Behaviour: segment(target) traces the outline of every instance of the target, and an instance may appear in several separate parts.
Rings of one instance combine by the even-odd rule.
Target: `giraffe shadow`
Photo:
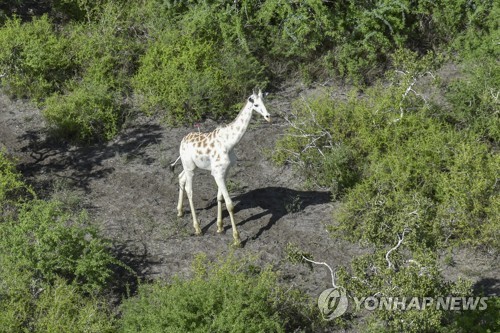
[[[20,141],[25,142],[25,146],[19,150],[27,154],[31,157],[28,161],[20,163],[18,167],[29,183],[40,193],[47,195],[49,190],[53,187],[54,177],[71,181],[73,185],[90,193],[90,185],[94,180],[105,178],[114,172],[114,168],[105,162],[119,156],[128,161],[136,159],[147,165],[151,165],[157,160],[150,156],[146,150],[147,146],[156,145],[161,138],[163,130],[161,126],[154,124],[144,124],[131,127],[114,140],[109,142],[98,142],[87,145],[77,145],[53,136],[49,133],[44,133],[36,131],[29,131],[19,136]],[[53,175],[50,177],[36,177],[41,174]]]
[[[264,233],[269,230],[285,216],[291,214],[301,212],[308,206],[328,203],[332,200],[330,191],[299,191],[282,187],[267,187],[249,191],[233,198],[233,202],[237,202],[235,206],[235,214],[237,219],[238,212],[248,209],[259,208],[264,211],[253,215],[244,220],[236,223],[238,228],[253,221],[256,221],[270,215],[268,222],[264,225],[251,237],[242,241],[242,246],[244,246],[248,240],[253,240],[257,239]],[[203,233],[216,223],[216,218],[203,228]],[[210,204],[206,209],[210,209],[217,205],[217,201]],[[230,225],[225,225],[225,232],[232,228]],[[228,216],[227,212],[224,208],[223,213],[224,219]]]

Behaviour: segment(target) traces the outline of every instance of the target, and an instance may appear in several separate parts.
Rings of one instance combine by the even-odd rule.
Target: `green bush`
[[[150,114],[160,108],[171,122],[189,122],[206,117],[218,118],[233,116],[238,106],[256,84],[265,85],[270,79],[275,87],[296,72],[309,81],[328,72],[337,73],[356,82],[371,82],[382,73],[391,60],[391,54],[405,46],[424,54],[459,36],[454,48],[479,49],[495,55],[494,45],[498,31],[495,16],[499,9],[495,2],[455,1],[422,2],[385,0],[373,2],[346,1],[336,2],[309,0],[291,2],[280,0],[247,0],[230,3],[223,1],[195,1],[185,2],[150,0],[139,3],[129,3],[119,0],[104,0],[93,2],[85,0],[53,0],[36,7],[23,0],[6,6],[6,13],[21,12],[24,20],[13,17],[7,18],[0,33],[0,69],[2,87],[12,96],[27,97],[40,103],[54,95],[82,95],[82,90],[75,91],[75,83],[85,82],[88,94],[107,86],[108,92],[125,103],[117,103],[131,108],[136,103]],[[109,139],[120,127],[112,117],[96,117],[104,123],[103,130],[88,131],[95,126],[93,115],[109,107],[107,99],[99,99],[95,108],[90,108],[84,103],[77,124],[86,128],[76,138]],[[65,120],[75,115],[72,110],[67,117],[61,109],[56,111],[61,114],[51,119],[52,123],[64,129],[59,133],[67,133]],[[494,131],[494,123],[488,131]]]
[[[31,195],[35,195],[30,188],[22,181],[20,173],[16,171],[13,164],[7,157],[4,152],[5,151],[0,150],[0,208],[7,209],[7,205],[12,205],[23,197],[20,196],[28,191]]]
[[[165,109],[169,120],[175,122],[189,122],[208,116],[215,118],[235,114],[235,105],[239,105],[261,76],[262,68],[247,52],[242,52],[229,40],[224,40],[225,35],[221,28],[224,23],[216,20],[226,12],[216,14],[209,5],[198,5],[182,17],[178,22],[174,21],[162,31],[157,32],[140,61],[140,66],[133,82],[136,91],[144,97],[145,102],[143,108],[149,110]]]
[[[120,264],[110,254],[107,248],[108,244],[100,238],[95,229],[87,225],[87,219],[84,213],[74,216],[64,210],[59,203],[32,199],[36,194],[24,183],[10,161],[0,151],[0,205],[1,209],[0,230],[0,332],[114,332],[115,320],[109,309],[109,305],[99,296],[104,290],[112,273],[111,264]]]
[[[392,135],[398,144],[381,156],[374,156],[361,183],[353,188],[346,197],[344,208],[339,216],[342,230],[353,239],[359,238],[378,244],[384,244],[387,240],[387,235],[393,235],[408,226],[414,230],[414,243],[416,247],[426,244],[433,247],[446,246],[454,242],[480,244],[498,247],[498,233],[493,231],[498,214],[493,210],[499,197],[495,194],[496,173],[498,174],[498,156],[491,155],[484,144],[477,143],[474,137],[467,137],[435,124],[427,118],[407,116],[399,125],[405,127],[406,139]],[[429,127],[418,128],[427,122]]]
[[[376,86],[365,91],[364,98],[352,93],[347,101],[335,101],[326,96],[300,101],[296,104],[291,126],[285,136],[277,142],[275,159],[279,163],[292,163],[308,178],[320,185],[329,187],[336,195],[345,193],[343,205],[332,228],[332,232],[341,234],[352,240],[361,240],[381,246],[407,226],[413,230],[408,240],[412,249],[424,246],[436,248],[465,243],[496,248],[500,247],[498,231],[498,196],[496,187],[499,161],[498,155],[493,153],[489,145],[480,141],[481,133],[477,134],[468,130],[459,131],[436,115],[443,113],[441,108],[426,102],[416,94],[406,94],[408,81],[403,80],[399,83],[387,87]],[[464,123],[469,125],[474,124],[475,119]]]
[[[465,297],[472,296],[471,282],[458,279],[456,282],[447,282],[441,275],[436,256],[432,251],[418,251],[408,256],[402,249],[390,253],[389,259],[391,263],[390,268],[386,258],[387,250],[381,250],[353,259],[350,272],[343,268],[339,272],[339,280],[337,284],[345,288],[351,298],[355,297],[359,299],[373,296],[377,299],[381,296],[397,298],[400,300],[415,297],[422,299],[426,297],[432,297],[436,303],[437,297],[453,296],[458,297]],[[362,325],[362,332],[440,332],[445,330],[449,332],[460,332],[460,329],[453,329],[454,312],[436,308],[435,304],[421,309],[394,310],[383,307],[377,308],[369,314],[367,319]],[[359,311],[354,307],[354,314]],[[460,316],[467,315],[461,312]],[[365,309],[361,308],[360,313]],[[352,304],[356,303],[352,300]]]
[[[118,102],[111,89],[107,85],[91,82],[83,82],[79,85],[73,84],[74,88],[66,94],[54,94],[45,100],[43,114],[56,133],[61,137],[67,138],[80,141],[91,141],[99,138],[110,139],[117,133],[122,121],[121,113],[122,113],[121,107]]]
[[[356,118],[359,114],[354,114],[352,104],[329,99],[325,93],[317,98],[306,100],[301,99],[294,103],[291,121],[294,125],[287,130],[287,134],[277,142],[273,159],[279,164],[290,163],[294,166],[311,181],[320,186],[325,186],[330,188],[334,195],[341,195],[348,188],[355,184],[361,172],[357,161],[361,156],[360,151],[347,144],[346,135],[350,135],[350,129],[356,127],[359,122]],[[353,96],[350,102],[357,103],[358,99]],[[345,129],[345,133],[338,129],[341,128]]]
[[[103,84],[107,86],[118,94],[128,93],[130,89],[129,77],[136,71],[138,55],[143,52],[142,39],[130,36],[131,31],[135,28],[133,18],[129,17],[133,12],[133,6],[120,6],[119,2],[112,1],[100,5],[98,19],[89,23],[74,22],[65,26],[65,37],[71,45],[69,56],[78,70],[74,78],[77,82],[81,80],[95,84]]]
[[[255,16],[252,23],[257,24],[260,29],[253,32],[252,38],[258,40],[262,38],[260,48],[267,51],[271,56],[278,57],[284,57],[290,59],[306,59],[311,57],[315,51],[322,51],[331,39],[334,30],[333,28],[334,12],[329,10],[328,5],[322,1],[310,0],[298,1],[294,2],[278,0],[270,0],[262,2],[259,7],[255,6],[256,1],[244,1],[241,5],[243,9],[247,5],[254,6]]]
[[[275,273],[268,269],[261,270],[233,257],[212,264],[199,255],[194,263],[195,273],[193,278],[186,280],[176,279],[170,284],[159,282],[140,286],[137,295],[125,301],[122,305],[122,332],[271,332],[282,332],[292,330],[291,324],[312,325],[304,320],[303,313],[294,313],[298,307],[293,303],[297,298],[290,293],[284,294],[277,285]]]
[[[42,286],[43,290],[37,298],[34,313],[32,326],[35,332],[58,332],[62,333],[73,332],[84,332],[107,333],[116,332],[116,321],[111,313],[107,304],[101,299],[83,296],[78,287],[73,284],[68,284],[64,279],[56,279],[53,284]]]
[[[1,252],[0,261],[0,323],[1,321],[0,331],[5,333],[26,331],[37,332],[114,332],[115,321],[109,310],[108,305],[98,298],[85,296],[77,286],[57,277],[50,283],[41,281],[29,267],[30,263],[18,257]]]
[[[107,252],[107,243],[100,238],[94,228],[86,225],[86,215],[83,213],[74,218],[62,209],[58,203],[34,200],[24,204],[20,208],[15,220],[0,224],[0,252],[13,258],[21,264],[19,267],[32,273],[35,278],[51,283],[61,276],[71,283],[74,282],[78,284],[78,288],[85,292],[95,292],[103,289],[112,273],[110,265],[117,261]]]
[[[40,100],[60,88],[62,82],[71,75],[73,69],[71,61],[68,55],[70,46],[65,39],[61,37],[48,17],[43,16],[38,18],[34,18],[32,22],[23,23],[17,18],[9,19],[1,29],[0,38],[0,72],[4,75],[1,79],[1,84],[10,95],[20,98],[28,97],[36,101]]]
[[[485,33],[494,32],[493,26],[498,24],[497,20],[499,7],[497,2],[489,0],[487,1],[473,1],[461,0],[457,1],[443,0],[442,1],[426,2],[419,3],[419,9],[428,19],[424,27],[426,35],[441,43],[454,42],[454,39],[458,38],[463,40],[464,35],[468,39],[467,43],[478,43],[477,37]],[[471,40],[476,38],[476,41]]]
[[[342,30],[338,37],[334,50],[332,67],[342,75],[352,78],[355,82],[368,81],[374,77],[379,76],[379,68],[387,63],[389,54],[406,43],[408,31],[412,28],[405,20],[410,11],[407,1],[380,1],[370,4],[365,2],[349,1],[345,17],[338,20]]]
[[[118,8],[117,4],[111,3],[102,6],[98,21],[87,23],[75,23],[66,27],[65,38],[72,47],[68,52],[73,65],[75,69],[74,76],[61,83],[62,87],[59,92],[47,97],[43,104],[44,108],[43,113],[46,118],[60,136],[85,142],[102,139],[108,140],[116,135],[124,120],[124,96],[130,92],[129,77],[135,68],[136,53],[140,52],[138,44],[131,39],[126,32],[129,22],[123,9]]]
[[[463,312],[459,312],[451,316],[449,325],[454,331],[466,333],[474,331],[480,333],[488,333],[500,331],[500,321],[497,314],[500,312],[500,299],[497,295],[489,298],[486,301],[487,308],[482,310],[476,309],[478,310]]]
[[[31,271],[23,267],[27,261],[16,260],[2,249],[0,251],[0,321],[3,325],[0,325],[0,332],[4,333],[17,332],[22,331],[23,326],[26,326],[32,316],[33,302],[32,287],[34,290],[36,282]]]
[[[134,84],[138,92],[144,95],[146,110],[163,108],[167,110],[167,117],[170,121],[183,122],[198,120],[204,115],[212,111],[217,112],[225,111],[226,106],[221,99],[221,91],[224,87],[224,75],[221,68],[217,68],[215,64],[216,51],[215,46],[207,43],[193,41],[190,37],[183,38],[179,35],[176,41],[157,42],[148,48],[147,52],[141,60],[141,66],[135,79]]]
[[[500,82],[500,72],[498,69],[498,58],[499,54],[492,56],[481,54],[476,59],[467,61],[463,64],[464,70],[463,77],[453,80],[448,87],[445,95],[451,106],[442,113],[443,118],[461,130],[468,130],[478,134],[484,139],[498,143],[500,140],[500,116],[498,113],[500,103],[498,99]]]
[[[99,19],[83,23],[77,21],[61,26],[56,25],[45,15],[30,22],[21,22],[18,18],[9,19],[1,30],[0,45],[0,70],[4,75],[1,82],[5,90],[12,95],[20,97],[27,97],[45,108],[44,115],[62,136],[84,141],[100,139],[109,139],[116,134],[123,120],[122,101],[125,95],[130,93],[129,77],[135,71],[138,54],[142,52],[139,42],[130,38],[127,30],[132,23],[125,10],[113,1],[99,4]],[[80,5],[87,6],[88,2],[82,1]]]

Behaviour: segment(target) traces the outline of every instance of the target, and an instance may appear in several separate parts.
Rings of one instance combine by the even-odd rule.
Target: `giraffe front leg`
[[[228,192],[225,184],[224,177],[214,177],[216,181],[220,191],[222,192],[223,197],[226,204],[226,207],[229,213],[233,231],[233,236],[234,240],[233,245],[236,246],[240,246],[241,242],[239,234],[236,228],[236,226],[234,218],[234,206]]]
[[[233,231],[233,236],[234,240],[233,245],[239,247],[241,244],[241,240],[239,234],[239,233],[236,228],[235,220],[234,219],[234,215],[233,210],[234,212],[234,207],[232,202],[230,198],[229,199],[227,202],[225,199],[226,205],[226,207],[229,213]]]
[[[217,197],[218,204],[217,223],[217,231],[218,233],[222,233],[224,231],[223,227],[222,210],[222,204],[223,196],[222,192],[219,187]]]
[[[186,171],[186,184],[185,189],[189,202],[193,220],[193,226],[195,230],[195,234],[197,235],[201,235],[202,233],[199,222],[197,218],[196,213],[194,206],[193,199],[193,193],[192,186],[193,172],[191,171]]]

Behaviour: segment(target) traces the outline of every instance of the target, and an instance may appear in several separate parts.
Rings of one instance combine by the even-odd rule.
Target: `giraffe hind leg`
[[[202,233],[199,222],[197,218],[195,209],[193,201],[193,194],[192,185],[193,175],[194,175],[193,171],[186,171],[185,176],[186,174],[186,178],[185,189],[189,202],[193,220],[193,226],[195,230],[195,234],[197,235],[201,235]]]
[[[184,214],[183,209],[183,205],[184,191],[186,183],[186,178],[185,171],[182,171],[179,175],[179,196],[177,208],[178,212],[178,217],[182,217]]]

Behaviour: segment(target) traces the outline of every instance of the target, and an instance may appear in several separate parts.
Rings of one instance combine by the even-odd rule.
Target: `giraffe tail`
[[[170,168],[171,172],[173,172],[175,168],[176,163],[178,162],[181,157],[179,156],[174,162],[170,164]]]

